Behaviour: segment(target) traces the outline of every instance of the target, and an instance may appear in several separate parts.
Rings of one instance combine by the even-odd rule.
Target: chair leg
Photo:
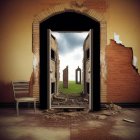
[[[34,101],[34,112],[36,112],[36,101]]]
[[[17,117],[19,114],[19,102],[16,102],[16,107]]]

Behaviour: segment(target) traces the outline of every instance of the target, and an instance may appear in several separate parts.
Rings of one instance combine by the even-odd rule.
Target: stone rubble
[[[124,118],[123,121],[130,122],[131,123],[135,123],[135,121],[133,120],[128,119]]]
[[[89,120],[93,120],[97,119],[100,120],[104,120],[109,117],[112,116],[116,115],[120,113],[121,113],[121,107],[117,105],[113,104],[109,104],[111,105],[108,105],[106,109],[102,110],[99,112],[90,112],[87,108],[82,111],[77,111],[74,109],[50,109],[43,112],[44,114],[45,119],[53,120],[56,121],[61,120],[65,121],[66,120],[75,121],[79,122],[77,121]]]
[[[68,95],[61,93],[58,95],[54,95],[53,97],[52,104],[51,102],[52,106],[58,106],[56,107],[61,106],[70,106],[68,107],[73,106],[78,106],[76,107],[81,106],[82,106],[86,108],[88,107],[88,99],[84,97],[80,96],[82,95],[76,96],[72,95]]]

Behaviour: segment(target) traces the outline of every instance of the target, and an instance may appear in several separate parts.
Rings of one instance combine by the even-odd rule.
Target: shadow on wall
[[[10,82],[11,83],[6,83],[2,81],[0,81],[0,101],[1,103],[6,102],[13,102],[14,100],[14,95],[12,87],[12,83]]]
[[[3,81],[0,81],[0,103],[9,103],[14,102],[14,95],[13,91],[12,82],[9,82],[7,83]],[[21,93],[23,94],[19,93],[21,94],[17,97],[29,96],[33,96],[33,85],[34,83],[33,78],[34,80],[33,75],[33,71],[30,78],[29,88],[29,92],[28,96],[27,93]]]

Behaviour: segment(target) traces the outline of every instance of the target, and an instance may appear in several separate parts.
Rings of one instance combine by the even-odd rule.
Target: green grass
[[[78,95],[80,95],[81,91],[82,93],[83,88],[82,84],[76,84],[75,81],[69,81],[69,83],[68,88],[63,88],[63,83],[61,80],[59,83],[59,91],[65,94]]]

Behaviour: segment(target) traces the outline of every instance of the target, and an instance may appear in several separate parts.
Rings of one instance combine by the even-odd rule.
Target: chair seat
[[[36,101],[36,98],[30,97],[22,97],[18,98],[16,98],[14,99],[18,102],[31,102]]]
[[[37,99],[33,97],[26,96],[22,97],[21,96],[23,93],[29,95],[30,95],[29,92],[30,92],[29,87],[30,86],[28,81],[13,81],[12,84],[13,88],[14,96],[16,102],[16,106],[17,116],[19,115],[19,103],[21,103],[25,102],[23,103],[28,102],[26,103],[31,102],[33,102],[34,106],[34,112],[36,112],[36,103]]]

